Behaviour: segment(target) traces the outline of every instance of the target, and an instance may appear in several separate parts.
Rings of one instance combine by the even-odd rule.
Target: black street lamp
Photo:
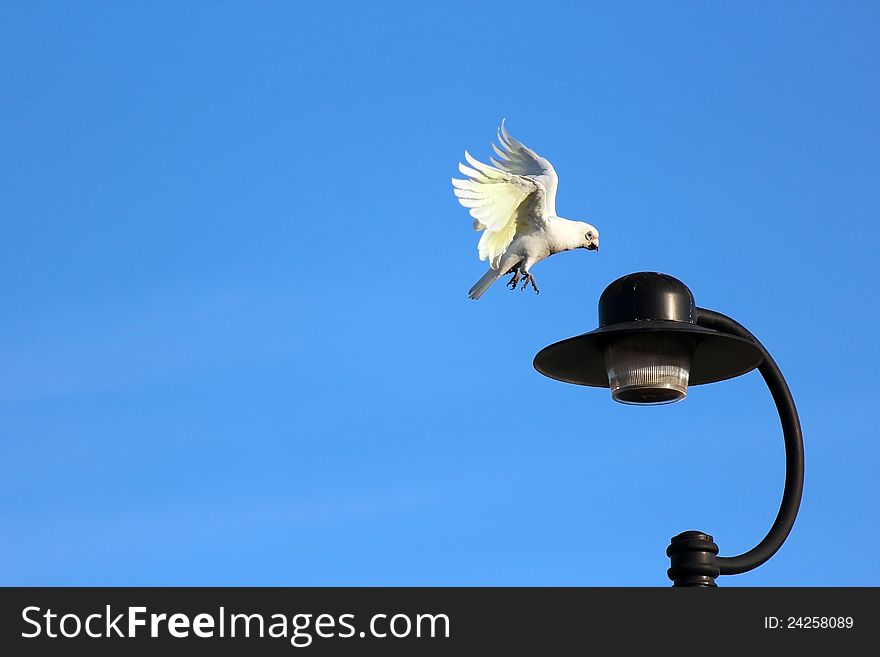
[[[680,281],[666,274],[644,272],[625,275],[608,286],[599,299],[599,329],[549,345],[536,354],[533,365],[543,375],[569,383],[611,389],[613,399],[622,403],[645,405],[670,403],[684,399],[689,385],[699,385],[733,378],[758,368],[775,401],[782,425],[786,459],[786,473],[781,507],[771,530],[757,546],[736,557],[720,557],[712,536],[698,531],[687,531],[672,538],[667,554],[672,562],[667,574],[675,586],[716,586],[715,579],[720,575],[744,573],[761,565],[774,555],[792,530],[802,496],[804,473],[803,441],[797,411],[789,389],[777,365],[762,344],[743,326],[721,313],[696,307],[692,292]]]

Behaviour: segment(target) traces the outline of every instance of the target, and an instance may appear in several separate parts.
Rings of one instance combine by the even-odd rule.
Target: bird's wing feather
[[[555,201],[558,184],[558,177],[551,163],[508,134],[503,119],[497,134],[500,148],[494,144],[492,146],[499,159],[490,158],[492,163],[500,170],[517,175],[529,177],[540,182],[546,192],[545,205],[547,216],[556,216]]]
[[[465,158],[470,166],[459,164],[459,170],[467,179],[452,179],[455,194],[462,206],[467,207],[474,220],[474,230],[485,230],[479,242],[478,249],[481,260],[489,259],[491,266],[497,270],[502,256],[519,230],[544,226],[544,200],[546,196],[544,188],[539,180],[509,172],[480,162],[465,151]],[[529,212],[520,211],[527,205]],[[527,197],[531,202],[523,204]]]

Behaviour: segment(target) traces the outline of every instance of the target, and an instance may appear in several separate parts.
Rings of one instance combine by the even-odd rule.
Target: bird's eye
[[[587,238],[585,239],[591,240],[593,236],[593,233],[590,231],[588,231],[585,236]]]

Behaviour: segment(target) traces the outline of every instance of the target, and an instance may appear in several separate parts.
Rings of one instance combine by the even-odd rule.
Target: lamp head
[[[698,312],[693,295],[684,283],[668,275],[652,272],[641,272],[624,276],[611,283],[601,295],[599,303],[599,329],[550,345],[537,354],[533,363],[538,371],[552,378],[582,385],[611,388],[613,399],[623,403],[644,405],[670,403],[684,399],[689,385],[697,385],[731,378],[754,369],[762,360],[762,353],[756,345],[742,338],[698,326]]]

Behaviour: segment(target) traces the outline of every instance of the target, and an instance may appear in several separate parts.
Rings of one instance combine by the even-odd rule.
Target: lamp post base
[[[666,552],[670,559],[671,565],[667,572],[668,576],[673,582],[673,587],[716,587],[715,579],[719,576],[720,571],[715,559],[719,549],[713,540],[713,536],[697,531],[686,531],[672,538]]]

